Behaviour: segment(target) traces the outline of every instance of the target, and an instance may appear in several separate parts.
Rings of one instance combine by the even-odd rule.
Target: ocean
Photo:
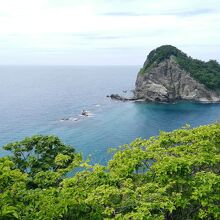
[[[130,102],[119,102],[111,100],[105,96],[114,93],[118,93],[122,94],[123,90],[129,91],[134,89],[135,79],[140,66],[0,66],[0,146],[13,141],[21,140],[25,137],[37,134],[47,134],[59,136],[63,142],[72,146],[86,158],[90,155],[92,163],[98,163],[105,164],[113,156],[108,152],[108,148],[118,146],[129,143],[136,138],[140,137],[145,138],[152,136],[158,135],[160,131],[169,131],[179,128],[189,123],[192,127],[211,123],[220,120],[220,104],[201,104],[183,102],[174,104],[138,103]],[[83,110],[89,111],[89,117],[84,117],[80,115]],[[9,154],[0,147],[0,148],[0,157]]]

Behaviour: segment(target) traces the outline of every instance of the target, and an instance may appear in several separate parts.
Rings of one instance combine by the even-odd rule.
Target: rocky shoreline
[[[130,101],[136,101],[140,99],[133,97],[128,98],[130,97],[125,97],[118,94],[112,94],[110,95],[105,96],[108,98],[111,98],[112,100],[123,101],[123,102]]]
[[[153,103],[164,104],[168,104],[172,103],[172,104],[184,102],[188,102],[204,104],[219,104],[220,102],[220,101],[202,100],[201,100],[179,99],[162,101],[156,100],[151,100],[143,98],[137,97],[133,97],[127,98],[129,97],[124,97],[118,94],[110,94],[112,95],[107,95],[106,97],[111,99],[112,100],[124,102],[138,102]]]

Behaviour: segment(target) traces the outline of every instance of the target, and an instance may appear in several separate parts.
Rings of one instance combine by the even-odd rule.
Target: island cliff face
[[[189,67],[188,70],[184,69],[184,65],[188,67],[187,64],[187,59],[189,59],[189,65],[195,61],[198,65],[206,63],[198,60],[194,60],[176,48],[172,46],[167,45],[156,49],[149,54],[147,59],[143,67],[138,74],[136,82],[135,87],[134,95],[136,99],[141,99],[145,101],[160,102],[173,102],[181,100],[184,100],[200,102],[219,102],[220,100],[219,85],[214,82],[216,84],[207,84],[201,83],[202,80],[204,80],[204,75],[209,78],[205,81],[208,82],[212,76],[207,76],[206,72],[202,76],[202,74],[197,77],[198,79],[191,74]],[[213,63],[214,66],[219,65],[216,61],[209,61],[212,62],[209,66]],[[197,76],[194,65],[195,76]],[[201,66],[199,66],[199,70],[201,73]],[[220,72],[218,73],[217,77],[220,77]],[[186,64],[183,63],[183,60],[186,61]],[[217,73],[213,73],[215,77]],[[207,87],[215,87],[213,89]],[[216,78],[217,81],[219,78]]]

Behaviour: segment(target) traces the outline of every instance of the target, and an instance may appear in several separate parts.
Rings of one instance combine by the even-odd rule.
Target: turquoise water
[[[103,66],[84,67],[70,66],[24,66],[16,67],[0,66],[0,146],[12,141],[21,140],[22,138],[36,134],[51,134],[58,135],[64,142],[73,146],[86,157],[91,153],[93,162],[104,163],[112,156],[106,152],[108,148],[128,143],[138,137],[148,138],[150,136],[158,134],[160,130],[169,131],[183,126],[187,123],[196,126],[211,123],[220,119],[220,105],[216,104],[201,104],[189,103],[167,104],[125,103],[108,100],[105,95],[113,93],[121,93],[122,90],[130,90],[134,88],[135,80],[139,67],[135,66],[117,66],[113,67]],[[83,109],[88,110],[92,114],[88,117],[83,117],[79,116]],[[62,118],[77,118],[78,121],[61,121]],[[6,151],[0,150],[0,155],[5,155]]]

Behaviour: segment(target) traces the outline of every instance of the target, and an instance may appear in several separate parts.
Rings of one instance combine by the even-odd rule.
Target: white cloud
[[[113,0],[109,1],[91,0],[80,0],[82,1],[70,0],[0,0],[0,63],[35,63],[39,62],[50,63],[52,59],[60,60],[60,64],[85,64],[85,62],[77,63],[84,59],[90,60],[91,64],[119,64],[141,64],[145,58],[146,52],[162,44],[172,44],[177,46],[181,49],[189,51],[189,53],[203,59],[208,59],[207,54],[211,54],[213,59],[220,59],[220,55],[218,54],[220,34],[218,28],[220,25],[220,1],[214,0],[206,1],[196,0],[192,1],[188,0],[181,0],[177,1],[171,0]],[[206,54],[201,53],[201,48],[205,48]],[[135,57],[142,58],[138,61]],[[96,56],[96,60],[90,58]],[[22,58],[18,55],[22,53]],[[122,59],[124,55],[127,59]],[[129,51],[133,51],[128,55]],[[82,56],[79,60],[78,56]]]

